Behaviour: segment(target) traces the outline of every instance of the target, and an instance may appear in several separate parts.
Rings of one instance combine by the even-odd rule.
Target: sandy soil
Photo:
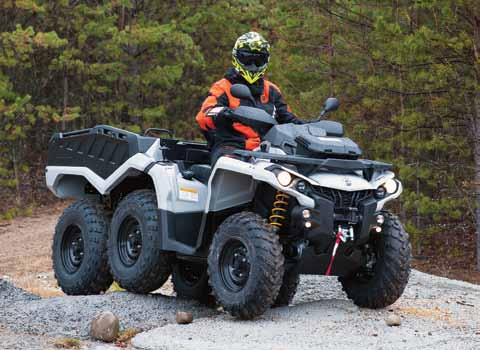
[[[38,209],[32,217],[20,217],[8,222],[0,223],[0,239],[2,243],[8,245],[0,247],[0,276],[10,280],[18,286],[26,290],[44,297],[63,295],[56,285],[56,281],[53,274],[51,262],[51,248],[53,233],[56,223],[60,214],[67,204],[65,203],[59,203],[51,206]]]

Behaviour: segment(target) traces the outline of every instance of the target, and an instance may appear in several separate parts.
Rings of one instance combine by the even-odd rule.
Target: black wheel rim
[[[73,225],[68,226],[63,235],[61,245],[61,258],[63,266],[68,273],[72,274],[78,271],[83,261],[84,255],[84,239],[80,227]]]
[[[231,240],[226,243],[222,250],[220,258],[220,270],[221,276],[225,285],[230,291],[237,292],[244,288],[248,280],[250,273],[250,265],[248,249],[240,240]]]
[[[121,261],[124,265],[129,267],[134,265],[137,261],[141,253],[142,247],[142,236],[140,224],[136,218],[129,216],[122,222],[120,229],[117,243],[119,256]]]
[[[178,265],[178,273],[185,284],[192,287],[201,281],[206,271],[205,265],[201,264],[197,264],[183,261],[179,261],[177,267]]]

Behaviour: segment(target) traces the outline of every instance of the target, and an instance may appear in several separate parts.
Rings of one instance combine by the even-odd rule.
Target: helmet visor
[[[242,64],[247,67],[249,67],[253,65],[257,67],[257,68],[261,68],[262,67],[268,63],[269,55],[268,53],[262,52],[255,52],[239,50],[236,55],[237,60]]]

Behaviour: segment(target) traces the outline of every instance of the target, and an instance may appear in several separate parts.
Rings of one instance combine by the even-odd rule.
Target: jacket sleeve
[[[208,111],[212,108],[218,106],[228,106],[228,98],[223,88],[216,82],[210,89],[208,94],[206,98],[203,102],[200,110],[196,116],[196,120],[200,127],[203,131],[207,131],[216,128],[213,120],[211,116],[207,116]]]
[[[271,92],[272,98],[275,108],[277,121],[281,124],[290,123],[299,124],[303,124],[304,122],[296,117],[291,111],[288,105],[286,104],[278,87],[272,84],[271,85]]]

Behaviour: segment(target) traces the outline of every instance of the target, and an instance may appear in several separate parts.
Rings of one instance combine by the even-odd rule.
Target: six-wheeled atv
[[[353,141],[345,137],[342,125],[333,121],[321,120],[303,125],[277,125],[274,116],[254,107],[243,105],[236,109],[233,118],[264,133],[260,149],[254,151],[236,150],[233,155],[221,157],[212,168],[209,164],[210,152],[205,144],[148,136],[152,130],[142,136],[102,124],[90,129],[54,134],[50,142],[46,178],[48,187],[60,198],[72,197],[78,200],[65,210],[56,227],[53,246],[53,261],[56,278],[65,293],[73,295],[99,293],[106,290],[114,280],[129,292],[146,293],[156,290],[171,276],[178,296],[204,300],[212,294],[225,310],[242,319],[249,319],[261,314],[270,307],[289,305],[299,284],[299,274],[337,275],[348,297],[361,307],[380,308],[393,304],[401,295],[407,283],[410,269],[410,247],[408,235],[396,216],[383,210],[385,203],[398,197],[402,191],[402,184],[395,178],[390,164],[360,159],[361,151]],[[234,85],[231,93],[243,102],[253,101],[247,86]],[[338,102],[334,99],[328,99],[323,113],[336,109]]]

